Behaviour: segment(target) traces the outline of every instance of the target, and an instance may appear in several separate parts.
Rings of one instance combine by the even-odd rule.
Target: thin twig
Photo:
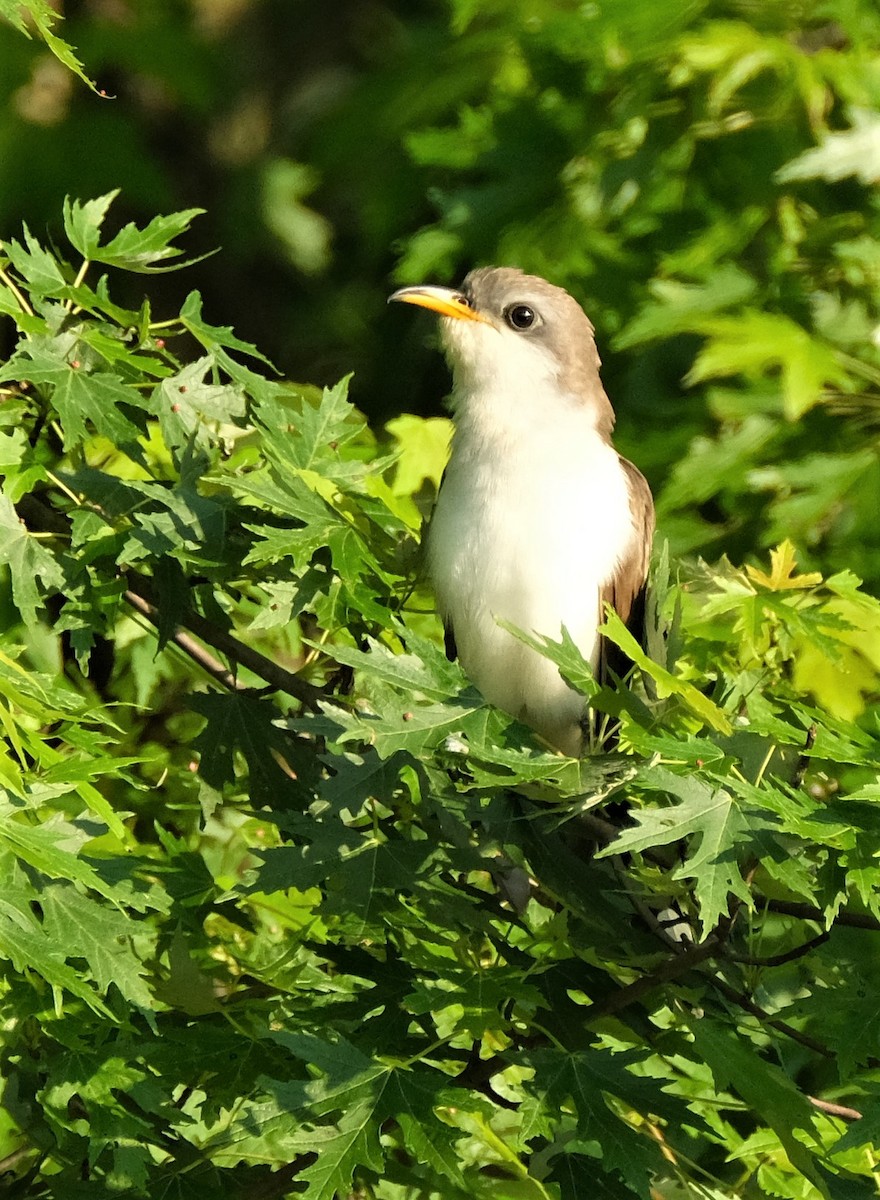
[[[662,942],[666,948],[680,954],[684,948],[693,943],[693,933],[685,916],[677,913],[673,919],[662,920],[641,897],[631,883],[621,856],[616,855],[611,861],[618,875],[620,884],[636,914],[642,919],[652,934]],[[682,936],[675,936],[673,931],[679,926],[685,926],[688,932]]]
[[[188,634],[180,630],[175,630],[170,639],[174,643],[201,668],[222,685],[232,690],[246,690],[246,685],[240,682],[229,669],[200,645]],[[131,590],[127,590],[122,594],[126,602],[155,626],[160,622],[156,608]]]
[[[761,967],[774,967],[783,965],[804,956],[829,939],[830,933],[826,931],[806,942],[788,951],[775,955],[763,957],[752,957],[748,955],[729,952],[725,955],[729,960],[745,965]]]
[[[711,980],[712,984],[729,1000],[766,1024],[807,1048],[832,1060],[835,1056],[827,1046],[808,1035],[804,1034],[786,1022],[771,1016],[745,993],[736,990],[715,974]]]
[[[734,955],[725,953],[725,943],[738,914],[741,905],[737,905],[726,920],[720,921],[716,932],[699,945],[688,947],[664,962],[656,971],[613,993],[600,1003],[592,1005],[588,1012],[591,1021],[609,1014],[618,1012],[640,999],[643,994],[664,983],[669,982],[710,958],[722,954],[736,961],[741,961]],[[738,991],[727,983],[716,973],[711,973],[707,981],[729,1000],[774,1029],[826,1058],[834,1058],[834,1054],[827,1046],[778,1018],[773,1017],[753,1001],[747,993]],[[647,922],[651,931],[668,946],[670,941],[669,935],[655,918]],[[812,940],[806,947],[775,958],[782,960],[803,954],[828,937],[827,933]],[[777,965],[771,959],[763,965]]]
[[[577,825],[596,841],[602,844],[610,844],[620,835],[621,829],[611,822],[590,811],[586,811],[577,815],[576,820]]]
[[[7,1173],[17,1166],[21,1161],[35,1154],[36,1149],[33,1145],[28,1144],[13,1151],[0,1160],[0,1175]]]
[[[812,1105],[823,1112],[851,1121],[861,1120],[863,1115],[860,1111],[850,1107],[823,1100],[808,1094],[807,1098]]]
[[[814,723],[809,726],[807,731],[803,750],[798,758],[792,780],[792,786],[797,789],[802,786],[806,772],[810,763],[809,752],[813,749],[818,732],[818,726]]]
[[[308,707],[315,709],[322,694],[320,689],[288,671],[199,615],[191,611],[181,614],[180,624],[237,663],[263,679],[272,687],[294,697]],[[193,642],[177,631],[171,638],[189,655],[225,686],[239,688],[240,684],[230,672]],[[159,624],[158,610],[153,605],[146,579],[130,571],[127,575],[129,588],[124,595],[127,601],[155,625]],[[194,647],[200,652],[200,659],[191,652]]]
[[[0,268],[0,279],[15,297],[24,313],[30,316],[34,316],[34,311],[23,294],[6,271]],[[2,243],[0,243],[0,249],[2,249]]]
[[[756,902],[770,911],[820,923],[824,925],[826,921],[826,915],[822,909],[806,903],[764,898],[756,895]],[[880,920],[868,914],[854,913],[842,910],[835,915],[833,924],[876,931],[880,931]]]

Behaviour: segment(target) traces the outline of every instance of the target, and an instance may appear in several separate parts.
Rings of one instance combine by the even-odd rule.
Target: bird
[[[454,429],[451,451],[425,537],[426,570],[445,629],[447,649],[487,701],[525,722],[552,747],[573,758],[584,753],[588,711],[585,699],[566,683],[555,664],[498,623],[505,622],[535,637],[559,640],[564,628],[598,677],[603,675],[607,656],[599,630],[607,601],[626,623],[640,618],[655,523],[653,497],[644,475],[612,446],[615,415],[600,379],[600,361],[592,323],[572,294],[544,279],[509,266],[472,269],[459,289],[421,284],[399,288],[388,300],[425,307],[439,315],[442,345],[453,375],[451,402]]]

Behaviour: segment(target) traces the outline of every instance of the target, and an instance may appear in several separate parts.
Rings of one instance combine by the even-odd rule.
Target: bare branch
[[[738,991],[716,975],[712,977],[712,984],[730,1001],[759,1019],[766,1025],[777,1030],[802,1045],[826,1058],[832,1059],[836,1056],[827,1046],[783,1021],[772,1016],[757,1004],[744,992]]]
[[[812,748],[815,742],[818,731],[817,725],[813,723],[808,728],[805,740],[804,748],[797,761],[794,774],[792,778],[792,786],[799,789],[803,783],[805,775],[810,763],[809,752]]]
[[[803,919],[815,921],[823,925],[827,922],[825,913],[818,907],[805,903],[771,899],[756,896],[756,902],[770,911]],[[836,914],[832,924],[876,931],[880,930],[880,920],[868,914],[853,913],[843,910]]]
[[[691,946],[667,959],[655,970],[635,981],[610,993],[605,999],[591,1005],[585,1014],[585,1019],[590,1023],[609,1015],[619,1012],[640,1000],[642,996],[658,987],[686,973],[719,952],[719,942],[713,937],[698,945]]]
[[[814,1107],[831,1115],[837,1116],[843,1119],[853,1121],[862,1119],[863,1114],[859,1111],[850,1107],[822,1100],[810,1095],[807,1098]]]
[[[735,962],[752,966],[767,967],[773,967],[780,966],[804,956],[829,939],[831,933],[823,932],[810,940],[788,951],[771,956],[761,957],[754,957],[729,951],[726,957]]]
[[[246,686],[237,679],[231,671],[187,634],[177,629],[170,639],[177,645],[201,668],[223,686],[231,690],[243,690]],[[158,614],[156,608],[131,590],[126,590],[123,595],[126,602],[154,625],[158,625]]]
[[[320,689],[288,671],[198,614],[188,611],[180,615],[180,624],[236,663],[246,668],[264,680],[273,688],[292,696],[308,707],[315,709],[322,694]],[[152,602],[148,582],[131,571],[127,575],[129,588],[124,597],[154,624],[158,625],[158,612]],[[232,674],[203,650],[205,660],[198,663],[226,687],[240,687]],[[195,661],[199,661],[191,652],[192,640],[185,637],[186,645],[181,642],[179,633],[172,637]],[[220,675],[209,663],[220,669]]]
[[[276,690],[283,691],[307,707],[315,709],[323,694],[321,690],[287,670],[193,611],[179,613],[179,624],[235,663],[246,668]],[[65,517],[33,495],[26,495],[18,503],[18,510],[29,528],[69,537],[70,527]],[[191,638],[177,630],[171,639],[192,659],[218,682],[232,690],[243,687],[231,671]],[[158,628],[158,611],[154,603],[149,580],[130,569],[125,576],[129,587],[124,595],[127,602]]]

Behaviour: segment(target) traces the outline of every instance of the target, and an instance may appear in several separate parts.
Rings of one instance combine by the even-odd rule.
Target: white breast
[[[536,408],[534,377],[517,383],[508,377],[505,388],[470,396],[458,416],[452,456],[428,532],[427,564],[442,616],[452,624],[459,655],[465,671],[488,700],[528,722],[548,740],[568,753],[579,753],[584,701],[565,684],[554,665],[498,627],[497,616],[527,631],[559,638],[563,624],[594,668],[598,660],[597,625],[601,619],[599,594],[634,540],[627,481],[616,452],[596,431],[590,413],[571,397],[540,387],[541,410]]]

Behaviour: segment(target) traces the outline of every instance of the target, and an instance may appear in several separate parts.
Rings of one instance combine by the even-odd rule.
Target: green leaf
[[[10,239],[2,244],[10,261],[31,291],[41,295],[56,295],[68,285],[58,259],[51,253],[43,248],[33,236],[25,223],[23,227],[24,247],[14,239]]]
[[[727,914],[729,894],[752,906],[750,891],[740,871],[738,853],[749,825],[736,798],[727,791],[696,776],[680,776],[661,767],[645,768],[639,777],[650,786],[669,791],[682,801],[671,807],[658,807],[634,812],[635,826],[622,831],[610,846],[600,852],[600,857],[664,845],[697,836],[699,841],[689,852],[687,860],[675,873],[676,878],[694,878],[704,936],[708,934],[719,918]]]
[[[180,268],[183,263],[164,268],[156,265],[167,259],[179,256],[183,252],[170,243],[188,229],[194,217],[203,213],[203,209],[193,208],[169,215],[155,217],[143,229],[130,222],[110,240],[102,243],[101,233],[108,209],[119,193],[118,188],[94,200],[83,202],[66,198],[64,204],[64,225],[67,236],[71,243],[86,260],[105,264],[129,271],[147,273]]]
[[[413,649],[419,648],[419,654],[394,653],[376,640],[369,638],[365,639],[366,650],[357,650],[341,645],[332,646],[328,652],[335,661],[356,668],[366,680],[376,680],[390,685],[410,697],[443,700],[456,695],[467,683],[458,665],[449,662],[436,646],[413,637],[408,640]]]
[[[419,490],[425,481],[432,483],[435,489],[439,489],[440,481],[448,459],[452,432],[452,423],[446,418],[424,418],[409,414],[403,414],[387,422],[385,427],[395,440],[397,447],[397,454],[394,471],[393,490],[396,495],[410,496]]]
[[[535,636],[503,620],[497,619],[499,626],[513,635],[516,639],[533,648],[556,664],[566,681],[588,698],[595,697],[599,690],[599,685],[588,662],[575,644],[567,629],[563,628],[561,638],[558,642],[549,637]]]
[[[351,1189],[354,1173],[359,1168],[364,1167],[379,1172],[383,1162],[378,1130],[369,1104],[359,1104],[347,1110],[334,1125],[321,1125],[301,1134],[293,1140],[293,1145],[299,1152],[315,1153],[316,1159],[298,1174],[307,1186],[306,1194],[310,1200],[332,1200]]]
[[[732,730],[728,718],[715,704],[688,682],[672,674],[658,664],[649,659],[615,611],[609,607],[606,611],[606,619],[600,631],[625,652],[628,657],[653,680],[661,697],[673,695],[678,696],[688,708],[706,724],[721,733],[728,733]]]
[[[0,0],[0,16],[6,19],[19,31],[31,36],[29,21],[33,24],[49,50],[58,60],[96,92],[96,85],[87,77],[82,63],[78,60],[72,47],[53,31],[53,26],[62,18],[47,0]]]
[[[213,358],[204,356],[161,381],[151,399],[151,410],[158,415],[166,446],[178,449],[190,444],[205,449],[214,447],[219,436],[233,441],[242,431],[246,415],[246,400],[241,388],[233,384],[217,384],[208,380],[213,371]]]
[[[144,930],[128,916],[90,900],[71,886],[52,885],[40,891],[40,904],[44,914],[44,928],[48,936],[64,947],[67,957],[85,959],[90,975],[105,996],[114,984],[127,1002],[148,1011],[153,1007],[153,997],[146,983],[147,969],[132,947],[133,937],[138,936],[143,947],[153,950],[149,938],[144,938]]]
[[[106,371],[90,369],[91,365],[77,356],[86,350],[78,341],[74,329],[51,338],[37,337],[23,340],[15,355],[0,371],[0,380],[26,379],[31,384],[48,386],[50,402],[56,411],[63,428],[66,447],[71,448],[93,432],[103,435],[118,445],[133,444],[143,432],[126,414],[144,407],[144,401],[137,390],[125,384],[119,375]]]
[[[362,435],[365,427],[364,421],[347,399],[348,377],[331,389],[325,389],[319,404],[314,405],[304,396],[294,410],[274,400],[266,400],[257,408],[256,417],[264,431],[264,443],[267,454],[283,475],[292,470],[311,479],[311,473],[320,471],[322,478],[345,483],[364,474],[364,469],[359,459],[348,458],[342,452],[344,447]]]
[[[34,913],[34,907],[39,899],[37,891],[8,883],[0,900],[0,958],[10,962],[16,972],[40,986],[40,981],[45,981],[55,994],[55,1009],[61,1011],[61,993],[66,992],[84,1001],[95,1012],[112,1019],[110,1011],[93,988],[83,980],[80,973],[67,964],[68,948],[64,941],[48,935]],[[10,866],[8,856],[3,854],[3,864],[8,872]]]
[[[265,222],[280,241],[293,265],[305,274],[317,274],[326,269],[330,257],[332,226],[326,217],[301,202],[317,188],[318,176],[308,165],[287,159],[274,158],[265,165],[263,179],[263,210]]]
[[[405,749],[415,755],[426,754],[451,738],[456,741],[463,737],[472,745],[481,748],[485,742],[497,742],[512,719],[490,708],[474,688],[467,688],[444,702],[417,703],[412,695],[401,694],[398,689],[372,689],[370,708],[378,711],[350,711],[332,703],[322,703],[322,718],[305,717],[296,723],[298,728],[314,730],[340,744],[358,743],[372,746],[383,759]]]
[[[880,1138],[880,1104],[877,1099],[876,1084],[872,1084],[869,1091],[870,1099],[866,1104],[867,1097],[860,1099],[861,1119],[854,1121],[847,1129],[843,1136],[833,1145],[832,1152],[838,1154],[851,1148],[875,1145]]]
[[[218,790],[235,781],[236,773],[236,751],[243,756],[249,768],[254,795],[266,801],[278,802],[285,792],[297,791],[291,778],[280,766],[289,750],[283,733],[273,725],[277,711],[263,699],[240,692],[227,695],[196,693],[188,700],[192,708],[207,718],[208,723],[192,744],[192,749],[201,756],[200,770],[207,783]]]
[[[226,350],[231,349],[245,354],[271,367],[269,360],[257,350],[255,346],[236,337],[229,327],[214,326],[205,321],[202,312],[202,298],[198,292],[190,292],[180,311],[180,322],[210,354],[214,362],[233,380],[249,390],[256,399],[270,399],[278,394],[279,386],[239,363]]]
[[[614,1111],[612,1097],[623,1102],[645,1117],[670,1110],[670,1102],[651,1081],[634,1076],[626,1069],[643,1058],[639,1052],[614,1054],[595,1048],[566,1055],[553,1051],[540,1051],[527,1057],[536,1069],[535,1081],[545,1104],[558,1111],[573,1108],[578,1135],[602,1146],[603,1170],[618,1172],[636,1194],[643,1195],[650,1177],[658,1170],[659,1156],[657,1146],[637,1133]]]
[[[96,891],[112,900],[114,896],[112,888],[108,888],[94,866],[81,856],[80,852],[86,840],[86,835],[63,820],[60,815],[39,825],[32,825],[15,806],[6,799],[0,807],[0,843],[21,860],[50,879],[66,880]]]
[[[687,377],[689,383],[701,382],[707,379],[735,375],[760,375],[778,369],[781,373],[782,403],[785,416],[793,422],[821,402],[826,387],[846,385],[847,377],[835,351],[789,318],[781,315],[748,311],[733,317],[707,318],[700,323],[700,331],[708,335],[710,340],[697,357]]]
[[[705,283],[690,284],[671,279],[653,279],[648,287],[652,298],[617,338],[615,344],[617,348],[626,349],[681,332],[690,332],[699,327],[707,314],[736,306],[752,298],[757,288],[755,280],[738,266],[730,263],[725,263],[716,269]]]
[[[717,1086],[734,1088],[747,1103],[755,1109],[779,1137],[793,1165],[825,1195],[829,1194],[809,1147],[820,1148],[815,1126],[815,1113],[807,1099],[778,1067],[764,1061],[755,1048],[744,1044],[720,1024],[704,1016],[701,1020],[692,1019],[688,1022],[696,1048],[711,1070]]]
[[[436,1116],[437,1106],[467,1105],[470,1099],[468,1095],[442,1086],[436,1072],[416,1070],[395,1070],[382,1094],[382,1110],[395,1120],[400,1128],[405,1146],[416,1161],[426,1163],[440,1177],[464,1189],[467,1187],[463,1172],[459,1148],[460,1134]]]
[[[63,208],[63,218],[65,233],[74,248],[86,259],[94,259],[100,245],[101,230],[109,208],[118,195],[120,189],[116,189],[92,200],[82,202],[65,197]]]
[[[41,589],[50,594],[63,588],[65,583],[65,574],[59,562],[38,537],[28,531],[5,494],[0,496],[0,562],[9,565],[13,599],[24,620],[30,623],[36,622],[38,608],[42,606]]]
[[[826,134],[819,147],[805,151],[777,171],[776,178],[782,182],[821,179],[831,182],[853,177],[868,185],[880,183],[880,119],[875,112],[856,108],[851,111],[852,129]]]
[[[168,259],[177,257],[183,253],[178,247],[171,245],[172,240],[188,229],[194,217],[203,214],[205,209],[193,208],[164,216],[156,216],[142,229],[130,222],[109,241],[88,256],[92,260],[132,272],[149,273],[180,269],[200,260],[207,255],[163,267],[156,265]]]

